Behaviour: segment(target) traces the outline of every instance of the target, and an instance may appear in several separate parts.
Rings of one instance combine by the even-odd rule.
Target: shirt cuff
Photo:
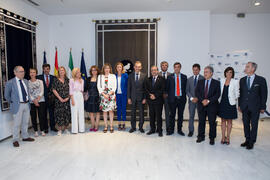
[[[190,100],[191,101],[195,98],[191,97]]]

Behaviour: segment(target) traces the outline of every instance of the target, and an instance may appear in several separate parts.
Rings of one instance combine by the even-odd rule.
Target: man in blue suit
[[[28,131],[28,127],[30,115],[29,94],[28,82],[24,77],[25,74],[24,69],[22,66],[15,66],[14,71],[15,77],[10,80],[6,83],[5,92],[5,98],[10,104],[10,111],[13,115],[13,146],[15,147],[19,147],[19,146],[20,130],[22,134],[23,141],[34,141],[34,139],[29,137]]]
[[[258,125],[258,121],[260,116],[260,113],[264,113],[266,109],[266,104],[268,92],[267,88],[267,84],[265,78],[262,77],[255,74],[255,72],[257,68],[257,64],[253,62],[248,62],[246,65],[245,70],[246,76],[240,79],[240,96],[238,101],[239,105],[239,109],[242,113],[243,122],[244,128],[244,132],[246,140],[245,142],[240,145],[243,147],[247,147],[245,148],[249,150],[253,148],[257,138]]]
[[[170,110],[169,126],[169,130],[166,135],[171,135],[174,133],[175,125],[175,121],[176,109],[178,109],[178,117],[177,126],[178,134],[185,136],[184,132],[182,131],[183,113],[185,108],[186,100],[186,92],[187,76],[181,73],[180,74],[181,69],[181,65],[179,62],[175,62],[177,63],[174,63],[174,73],[168,76],[166,84],[166,94],[168,95],[168,99]]]

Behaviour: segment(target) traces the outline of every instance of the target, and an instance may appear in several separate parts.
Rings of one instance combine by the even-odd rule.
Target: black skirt
[[[230,103],[228,97],[228,92],[229,86],[225,86],[224,84],[223,94],[222,92],[222,97],[221,101],[219,105],[219,114],[218,112],[219,117],[226,119],[237,119],[237,110],[236,105],[230,105]]]

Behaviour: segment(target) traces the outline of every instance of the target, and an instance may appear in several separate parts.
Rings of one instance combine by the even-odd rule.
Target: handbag
[[[89,98],[88,90],[87,92],[83,92],[83,95],[84,101],[87,101]]]

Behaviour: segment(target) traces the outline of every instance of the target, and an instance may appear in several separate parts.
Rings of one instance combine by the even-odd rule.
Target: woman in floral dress
[[[112,68],[110,64],[107,63],[106,62],[102,68],[101,76],[100,74],[98,77],[98,81],[97,85],[101,100],[100,101],[100,110],[103,111],[103,117],[104,119],[105,127],[103,132],[106,133],[108,129],[107,116],[107,115],[109,111],[110,125],[110,132],[113,133],[114,131],[113,125],[114,111],[116,108],[116,98],[115,93],[117,84],[116,80],[116,76],[113,74],[112,73]]]

